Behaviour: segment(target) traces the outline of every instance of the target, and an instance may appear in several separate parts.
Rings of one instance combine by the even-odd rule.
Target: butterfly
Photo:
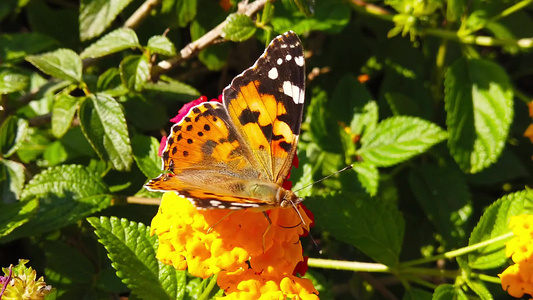
[[[305,92],[305,68],[302,44],[297,35],[290,31],[275,37],[255,64],[233,79],[229,86],[224,89],[222,95],[222,103],[213,101],[201,103],[191,108],[188,114],[178,123],[173,126],[162,155],[163,174],[145,184],[147,189],[154,191],[173,191],[186,198],[199,209],[251,209],[262,211],[278,207],[294,207],[304,200],[282,186],[290,171],[296,151],[301,125]]]

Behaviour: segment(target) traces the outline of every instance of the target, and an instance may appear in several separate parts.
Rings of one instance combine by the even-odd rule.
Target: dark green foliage
[[[533,30],[530,1],[395,0],[387,1],[298,0],[252,1],[238,9],[236,1],[200,0],[163,0],[146,12],[141,0],[24,1],[0,0],[0,267],[16,264],[19,258],[28,259],[56,292],[49,299],[115,299],[126,294],[133,299],[210,299],[223,293],[216,286],[216,276],[203,281],[156,261],[157,238],[149,235],[150,218],[155,214],[160,194],[143,190],[143,183],[160,174],[159,140],[170,131],[170,120],[184,104],[203,95],[216,99],[234,77],[252,64],[273,37],[290,29],[299,35],[306,51],[307,82],[304,120],[298,148],[299,168],[292,170],[293,188],[316,217],[312,234],[323,251],[321,255],[307,239],[302,240],[307,256],[340,262],[342,271],[319,261],[311,261],[310,277],[324,299],[381,299],[384,292],[406,299],[490,299],[504,296],[497,277],[508,263],[504,250],[510,216],[531,213],[533,196],[526,186],[531,180],[533,147],[524,133],[531,121],[527,105],[533,95],[531,53]],[[353,168],[309,187],[305,187],[349,165]],[[343,265],[344,261],[369,262],[374,265]],[[214,28],[215,36],[206,39]]]

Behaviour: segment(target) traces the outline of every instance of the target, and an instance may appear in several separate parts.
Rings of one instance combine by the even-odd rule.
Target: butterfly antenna
[[[299,189],[293,192],[297,192],[307,188],[326,179],[327,179],[332,176],[336,175],[340,173],[353,168],[353,164],[351,164],[325,177],[305,186],[304,187]]]
[[[310,238],[315,246],[319,253],[320,254],[322,254],[322,250],[320,246],[317,243],[311,234],[310,230],[309,232],[308,230],[308,234]],[[294,209],[297,213],[301,220],[303,225],[306,226],[306,224],[303,218],[303,217],[299,211],[297,207],[294,203],[293,201],[290,201]]]

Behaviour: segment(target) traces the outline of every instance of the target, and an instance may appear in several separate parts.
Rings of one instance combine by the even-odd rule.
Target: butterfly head
[[[305,199],[299,197],[291,191],[283,188],[279,188],[278,192],[278,196],[277,196],[279,205],[281,208],[294,207],[300,203]]]

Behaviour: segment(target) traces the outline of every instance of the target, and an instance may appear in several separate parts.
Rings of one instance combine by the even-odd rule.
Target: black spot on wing
[[[279,146],[283,149],[284,149],[288,154],[291,148],[291,144],[284,141],[283,141],[279,143]]]
[[[263,134],[266,138],[268,142],[270,142],[272,138],[273,131],[273,127],[272,124],[267,124],[269,125],[261,126],[260,127],[260,128]]]
[[[245,108],[247,109],[244,109],[239,117],[239,121],[243,126],[249,123],[256,123],[258,122],[260,113],[257,111],[251,111],[250,108]]]

